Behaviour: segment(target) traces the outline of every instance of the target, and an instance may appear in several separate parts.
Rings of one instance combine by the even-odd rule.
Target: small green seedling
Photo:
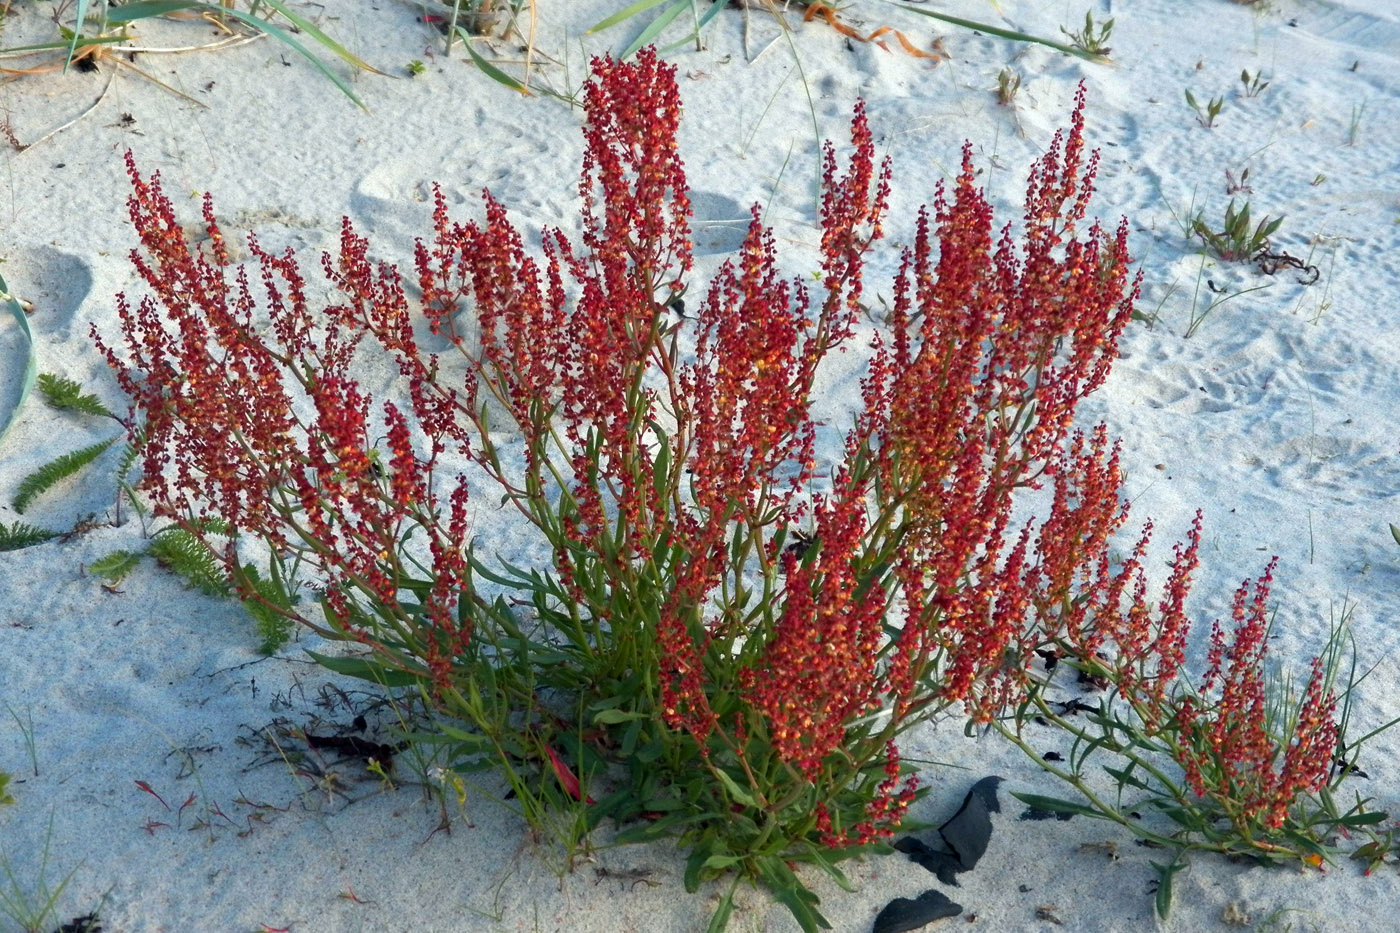
[[[1244,95],[1248,98],[1252,98],[1256,97],[1269,86],[1270,82],[1262,79],[1262,70],[1251,75],[1249,71],[1246,69],[1241,72],[1241,81],[1244,87]]]
[[[1282,224],[1283,218],[1264,218],[1251,231],[1250,224],[1251,218],[1249,201],[1238,212],[1235,208],[1235,202],[1233,198],[1226,209],[1223,230],[1213,232],[1199,216],[1193,223],[1193,234],[1200,237],[1206,248],[1219,259],[1230,262],[1243,262],[1249,260],[1268,247],[1268,239]]]
[[[416,77],[425,73],[426,67],[421,60],[411,60],[405,67],[410,77]]]
[[[1084,28],[1080,31],[1072,32],[1061,27],[1061,32],[1070,38],[1075,47],[1093,56],[1106,57],[1112,52],[1107,46],[1115,21],[1111,17],[1096,26],[1091,11],[1086,11]]]
[[[1188,88],[1185,92],[1186,101],[1196,114],[1198,122],[1205,128],[1209,129],[1214,127],[1216,118],[1223,108],[1223,95],[1212,98],[1204,108],[1199,103]]]
[[[998,76],[998,85],[996,89],[998,104],[1002,106],[1007,106],[1011,105],[1021,85],[1022,76],[1011,67],[1007,66],[1002,69]]]
[[[1367,106],[1366,101],[1358,105],[1353,105],[1349,122],[1346,145],[1349,147],[1353,147],[1357,144],[1361,122]]]

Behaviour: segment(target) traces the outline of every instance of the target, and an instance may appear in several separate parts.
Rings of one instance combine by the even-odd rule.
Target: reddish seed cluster
[[[1176,718],[1183,735],[1178,754],[1189,784],[1197,796],[1216,795],[1240,802],[1245,820],[1259,820],[1273,829],[1282,826],[1295,799],[1305,791],[1316,792],[1326,786],[1336,749],[1335,698],[1327,693],[1321,659],[1315,660],[1292,733],[1282,748],[1270,731],[1265,665],[1267,650],[1268,616],[1267,601],[1276,558],[1256,582],[1251,601],[1247,582],[1237,591],[1233,605],[1234,635],[1229,641],[1218,623],[1213,627],[1208,668],[1199,694],[1183,698]],[[1218,690],[1218,699],[1204,700]]]
[[[748,676],[750,702],[767,716],[774,749],[810,779],[816,781],[829,754],[844,745],[846,731],[853,720],[879,708],[882,683],[877,663],[887,608],[884,589],[859,578],[853,559],[865,530],[866,486],[852,483],[844,473],[836,479],[838,491],[832,501],[819,503],[816,514],[819,549],[815,559],[800,565],[792,552],[785,555],[787,587],[782,611],[763,659],[763,669]]]
[[[433,634],[423,637],[425,662],[443,687],[450,683],[450,661],[463,650],[471,629],[456,619],[457,599],[466,578],[467,491],[460,479],[452,489],[447,517],[439,517],[431,477],[441,443],[424,458],[416,453],[407,417],[393,404],[384,405],[389,453],[387,471],[372,444],[371,401],[347,371],[363,334],[371,333],[399,354],[404,371],[421,387],[434,376],[418,355],[397,275],[391,268],[372,269],[364,256],[368,244],[345,225],[338,265],[325,267],[348,301],[312,314],[300,269],[291,254],[271,255],[250,237],[249,249],[260,270],[266,323],[258,316],[250,282],[241,269],[229,280],[230,259],[207,197],[204,204],[207,247],[193,249],[155,175],[145,180],[126,156],[133,190],[128,207],[143,248],[131,258],[152,293],[133,307],[124,295],[117,298],[125,355],[120,357],[93,328],[92,336],[140,415],[144,430],[142,487],[159,515],[204,538],[212,536],[204,519],[216,515],[238,535],[261,538],[284,556],[299,555],[324,590],[335,624],[354,636],[371,641],[347,595],[352,588]],[[419,617],[398,602],[404,571],[400,546],[410,523],[425,529],[433,579]],[[440,391],[413,393],[413,414],[431,437],[453,432],[443,424]],[[233,571],[238,552],[210,542]],[[298,399],[310,404],[311,419],[298,415]],[[267,604],[314,627],[318,624],[287,609]]]
[[[1088,454],[1081,438],[1068,458],[1061,455],[1077,404],[1105,379],[1138,289],[1129,271],[1125,221],[1112,236],[1096,223],[1082,239],[1072,239],[1092,188],[1096,157],[1083,164],[1082,90],[1067,141],[1057,140],[1032,170],[1021,247],[1006,226],[994,243],[991,208],[978,188],[969,145],[950,196],[940,189],[932,221],[922,212],[896,281],[892,349],[879,355],[867,389],[867,417],[860,427],[878,448],[880,508],[902,511],[905,537],[896,564],[908,616],[896,655],[897,690],[912,691],[912,673],[925,668],[920,656],[936,647],[945,657],[942,699],[965,700],[974,716],[987,719],[1020,690],[1031,633],[1025,627],[1029,607],[1048,602],[1047,589],[1063,600],[1079,571],[1103,558],[1106,538],[1121,522],[1115,459],[1104,464],[1105,436],[1097,431]],[[1053,525],[1074,521],[1079,534],[1041,533],[1032,554],[1030,530],[1008,528],[1014,492],[1035,483],[1047,466],[1064,475]],[[1079,500],[1071,520],[1067,494],[1075,484]]]

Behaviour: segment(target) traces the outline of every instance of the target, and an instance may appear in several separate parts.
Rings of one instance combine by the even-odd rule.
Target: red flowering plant
[[[1233,597],[1233,635],[1214,623],[1204,676],[1194,685],[1185,668],[1190,625],[1184,606],[1197,565],[1202,522],[1199,512],[1185,542],[1176,548],[1167,585],[1154,615],[1147,601],[1143,562],[1152,528],[1149,521],[1131,554],[1113,569],[1104,550],[1096,564],[1042,564],[1036,612],[1041,642],[1034,647],[1047,673],[1033,679],[1010,717],[995,726],[1045,769],[1075,787],[1083,803],[1019,792],[1015,796],[1043,811],[1108,819],[1172,853],[1169,862],[1153,863],[1159,873],[1156,909],[1166,919],[1172,901],[1172,880],[1193,850],[1248,856],[1266,863],[1289,858],[1319,867],[1336,854],[1334,838],[1386,821],[1386,813],[1369,809],[1359,794],[1352,806],[1339,806],[1335,796],[1344,778],[1356,773],[1359,746],[1395,721],[1352,741],[1347,734],[1358,678],[1345,617],[1312,665],[1302,693],[1266,663],[1271,622],[1268,603],[1276,558],[1255,582],[1245,581]],[[1106,458],[1101,448],[1075,451],[1082,461],[1074,483],[1057,485],[1055,515],[1069,521],[1047,523],[1040,534],[1092,542],[1107,541],[1127,518],[1127,506],[1113,508],[1098,490],[1119,487],[1117,452]],[[1032,721],[1057,727],[1073,740],[1068,755],[1053,757],[1037,751],[1023,733]],[[1088,764],[1097,752],[1119,757],[1102,768],[1117,787],[1116,799],[1097,789]],[[1097,704],[1062,697],[1064,670],[1074,674],[1078,688],[1102,691]],[[1354,661],[1338,698],[1339,675],[1348,652]],[[1142,819],[1152,811],[1166,818],[1165,824]]]
[[[1114,619],[1129,577],[1109,573],[1109,541],[1121,520],[1116,453],[1103,430],[1071,432],[1076,404],[1104,382],[1135,297],[1125,229],[1084,223],[1098,157],[1084,151],[1081,91],[1070,128],[1033,167],[1020,237],[995,228],[966,146],[960,174],[920,216],[896,277],[888,331],[872,343],[861,408],[839,451],[819,449],[813,385],[824,357],[857,339],[866,255],[882,232],[891,174],[877,163],[863,107],[856,107],[849,163],[824,149],[819,284],[812,291],[780,274],[774,236],[754,217],[737,258],[721,268],[691,313],[680,311],[692,265],[687,184],[675,141],[681,107],[673,69],[645,50],[631,63],[597,60],[586,92],[581,241],[547,230],[537,259],[488,193],[483,221],[454,222],[437,194],[432,237],[417,247],[417,302],[394,267],[368,261],[369,244],[345,220],[338,257],[324,257],[324,274],[338,297],[315,308],[296,259],[249,242],[265,300],[231,258],[206,197],[206,245],[194,249],[159,184],[129,164],[132,218],[142,242],[133,260],[152,293],[135,304],[119,298],[123,353],[93,335],[142,418],[143,487],[155,510],[213,548],[248,606],[364,649],[352,657],[315,656],[333,670],[416,690],[443,715],[436,732],[418,738],[445,757],[444,775],[492,765],[504,775],[531,826],[546,826],[562,804],[581,832],[614,817],[623,841],[676,836],[688,847],[687,888],[726,873],[770,887],[808,931],[826,924],[791,864],[811,862],[845,883],[835,861],[888,839],[919,792],[895,742],[904,730],[947,709],[993,724],[1007,705],[1044,700],[1031,661],[1072,624],[1084,659],[1095,657],[1083,617]],[[468,483],[494,490],[549,551],[548,565],[522,566],[483,553],[470,537]],[[375,410],[354,369],[371,351],[394,361],[402,395]],[[1055,494],[1041,528],[1011,522],[1018,493],[1049,481]],[[427,353],[425,329],[458,352]],[[715,915],[718,929],[733,907],[732,884]],[[1140,591],[1126,631],[1141,632]]]

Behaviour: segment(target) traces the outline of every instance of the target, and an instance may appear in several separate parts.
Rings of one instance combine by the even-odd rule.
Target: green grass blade
[[[586,34],[593,34],[611,27],[647,10],[667,2],[676,2],[676,0],[637,0],[635,2],[588,29]]]
[[[642,48],[649,44],[687,8],[685,0],[678,0],[672,6],[658,15],[633,41],[622,54],[621,58],[626,59],[631,57]],[[681,42],[689,42],[689,37]]]
[[[22,377],[19,395],[14,408],[0,423],[0,442],[2,442],[11,428],[35,381],[37,369],[34,342],[25,312],[19,302],[11,293],[4,279],[0,276],[0,299],[9,309],[26,341],[26,363]]]
[[[63,70],[66,73],[80,44],[82,27],[90,4],[90,0],[77,0],[76,13],[72,38],[68,45],[68,51]]]
[[[1093,62],[1103,64],[1110,63],[1110,59],[1104,55],[1091,53],[1073,46],[1036,36],[932,11],[895,2],[895,0],[882,0],[904,10],[956,26],[1019,42],[1038,44]]]
[[[60,456],[24,478],[20,483],[12,503],[16,512],[23,514],[33,499],[64,479],[77,473],[92,462],[119,438],[115,437]]]
[[[355,68],[382,75],[386,74],[354,55],[308,20],[288,8],[279,0],[261,0],[264,4],[275,10],[295,26],[313,38],[325,48]]]
[[[42,51],[65,50],[71,46],[67,40],[35,44],[26,46],[0,48],[0,55],[9,56]],[[130,40],[126,37],[120,36],[107,36],[105,37],[77,37],[76,45],[80,48],[95,45],[116,45]]]
[[[472,36],[459,25],[457,31],[463,40],[466,50],[476,67],[493,80],[511,89],[529,96],[531,92],[528,86],[503,71],[481,57],[471,45]]]
[[[180,11],[209,13],[218,16],[229,16],[280,41],[305,58],[355,103],[363,109],[369,110],[347,83],[292,35],[269,21],[240,11],[202,2],[184,2],[180,0],[137,0],[120,6],[109,19],[113,22],[127,22],[166,15]],[[382,74],[354,56],[314,26],[308,32],[330,51],[356,66]],[[303,19],[289,17],[300,28],[306,29]],[[286,16],[286,10],[277,3],[275,7]],[[270,6],[274,6],[274,0],[262,0]]]

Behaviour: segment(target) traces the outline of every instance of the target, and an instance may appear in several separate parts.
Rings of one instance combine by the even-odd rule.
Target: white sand
[[[1095,209],[1109,219],[1127,214],[1146,281],[1140,309],[1158,322],[1131,325],[1109,384],[1081,409],[1122,437],[1134,521],[1157,520],[1156,577],[1198,507],[1208,522],[1192,605],[1198,649],[1237,585],[1279,554],[1275,657],[1305,665],[1347,603],[1364,663],[1378,668],[1361,692],[1363,729],[1398,713],[1400,552],[1386,525],[1400,520],[1400,378],[1399,9],[1383,0],[1272,0],[1258,10],[1219,0],[1118,0],[1093,5],[1098,21],[1114,15],[1113,68],[951,29],[869,0],[855,0],[848,15],[868,30],[888,21],[923,46],[942,34],[954,58],[936,65],[801,24],[793,37],[823,136],[843,140],[856,95],[866,98],[878,144],[896,163],[889,238],[867,288],[886,295],[895,249],[969,138],[1002,219],[1017,218],[1027,166],[1066,121],[1077,81],[1088,84],[1088,142],[1104,151]],[[148,560],[113,592],[82,569],[113,550],[143,548],[143,526],[126,511],[113,527],[112,461],[38,500],[22,520],[61,531],[92,515],[97,527],[71,540],[0,554],[0,697],[33,730],[37,775],[16,722],[0,710],[0,768],[13,773],[16,805],[0,809],[0,850],[31,892],[50,819],[49,882],[73,874],[56,912],[61,921],[97,908],[108,931],[589,931],[702,931],[718,892],[685,895],[673,846],[606,849],[557,878],[558,849],[533,843],[518,818],[475,793],[450,833],[437,833],[439,808],[412,785],[385,792],[352,761],[339,767],[353,802],[312,786],[250,739],[280,716],[296,726],[353,719],[298,643],[263,661],[242,608],[196,594]],[[316,251],[333,246],[344,213],[374,240],[376,256],[408,263],[414,236],[428,233],[430,182],[442,182],[460,218],[479,216],[475,192],[488,185],[526,231],[575,221],[580,112],[547,99],[524,100],[442,50],[411,4],[330,2],[299,7],[366,60],[399,75],[414,58],[428,66],[415,80],[354,76],[368,115],[271,40],[213,54],[140,57],[136,64],[208,105],[201,110],[122,69],[99,107],[74,127],[21,154],[6,150],[0,176],[0,256],[11,289],[32,302],[40,371],[67,374],[121,409],[125,403],[87,337],[88,321],[115,333],[114,293],[134,287],[121,152],[130,146],[145,171],[160,170],[186,221],[198,217],[193,192],[213,191],[230,240],[255,229],[267,244]],[[764,203],[794,275],[812,266],[816,142],[804,87],[783,39],[746,65],[742,14],[726,10],[706,33],[707,50],[674,52],[686,105],[681,145],[697,207],[698,285],[738,239],[748,204]],[[1068,794],[994,737],[973,743],[952,723],[914,731],[905,754],[960,765],[924,771],[933,791],[912,815],[941,822],[979,776],[1004,774],[1003,811],[982,864],[949,893],[986,930],[1054,929],[1095,930],[1151,929],[1152,853],[1106,823],[1021,822],[1010,789]],[[1400,903],[1400,877],[1392,864],[1365,878],[1358,862],[1319,871],[1265,870],[1200,856],[1179,880],[1172,928],[1209,931],[1245,915],[1259,928],[1277,911],[1275,929],[1376,930]],[[1201,258],[1173,220],[1194,202],[1215,223],[1225,212],[1225,172],[1248,169],[1255,215],[1287,215],[1275,244],[1321,267],[1317,285],[1209,261],[1203,275],[1228,292],[1267,285],[1217,307],[1187,340]],[[114,434],[112,425],[50,411],[35,393],[0,451],[0,522],[18,519],[8,502],[21,477],[59,454]],[[866,931],[885,902],[939,885],[923,870],[896,855],[850,865],[855,895],[808,874],[836,930]],[[585,56],[623,45],[636,27],[583,36],[622,0],[540,0],[540,49],[569,64],[545,72],[560,88],[581,83]],[[0,87],[0,105],[20,140],[30,141],[83,112],[109,79],[104,73],[34,76]],[[1363,756],[1357,791],[1400,813],[1397,737],[1382,737]],[[1001,0],[1004,23],[1045,36],[1082,24],[1084,3]],[[749,889],[730,929],[795,931],[784,907]],[[0,412],[13,406],[23,355],[14,323],[0,317]],[[16,8],[4,29],[4,45],[52,39],[46,6]],[[1007,63],[1025,76],[1013,108],[997,107],[991,88]],[[206,27],[149,28],[150,44],[191,44],[211,38]],[[1226,99],[1215,129],[1201,128],[1182,98]],[[973,19],[999,16],[981,0],[952,0],[936,8]],[[751,52],[778,36],[771,18],[752,14]],[[1261,72],[1270,85],[1256,99],[1243,98],[1240,71]],[[853,371],[829,382],[836,411],[855,385]],[[653,886],[604,876],[644,868]],[[1082,844],[1115,840],[1119,859]],[[1197,313],[1213,299],[1201,282]]]

